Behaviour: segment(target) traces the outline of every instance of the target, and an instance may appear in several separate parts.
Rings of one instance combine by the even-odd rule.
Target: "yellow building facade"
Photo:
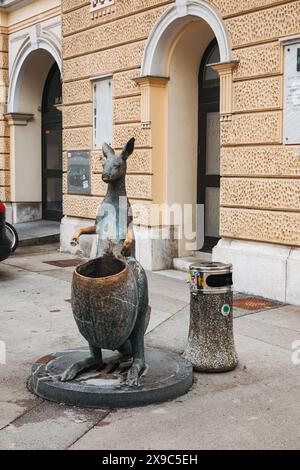
[[[210,251],[214,260],[234,263],[235,289],[296,304],[300,304],[300,95],[300,0],[65,0],[61,2],[40,0],[35,2],[3,2],[1,17],[1,113],[0,197],[9,204],[13,221],[42,217],[61,218],[61,248],[71,251],[69,241],[76,227],[92,224],[107,187],[102,181],[101,143],[105,139],[118,151],[133,136],[136,140],[136,149],[128,164],[127,190],[134,212],[137,257],[147,269],[169,269],[175,259]],[[83,237],[80,249],[89,254],[90,238]],[[58,69],[62,76],[62,101],[59,96]],[[56,159],[60,149],[62,158],[60,164]],[[54,162],[47,168],[48,155]],[[58,145],[60,129],[63,143]],[[58,202],[60,192],[63,205]]]

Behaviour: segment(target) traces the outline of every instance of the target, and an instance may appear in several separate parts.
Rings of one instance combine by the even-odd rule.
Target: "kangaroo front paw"
[[[139,386],[141,372],[144,370],[145,366],[144,362],[138,361],[134,361],[131,367],[128,372],[127,377],[126,384],[129,386]]]
[[[72,364],[62,375],[60,379],[63,382],[74,380],[78,374],[88,371],[94,367],[99,367],[99,368],[103,365],[100,360],[93,357],[91,357],[77,363]]]
[[[62,382],[70,381],[75,379],[78,374],[82,371],[82,366],[81,368],[80,364],[74,364],[71,366],[62,374],[61,379]]]

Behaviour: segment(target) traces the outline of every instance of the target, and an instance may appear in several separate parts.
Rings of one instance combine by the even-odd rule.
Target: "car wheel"
[[[7,222],[5,223],[6,227],[6,233],[11,243],[11,249],[13,253],[16,249],[18,245],[19,241],[18,235],[16,230],[12,225]]]

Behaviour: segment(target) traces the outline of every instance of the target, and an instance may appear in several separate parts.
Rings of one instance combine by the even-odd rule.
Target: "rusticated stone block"
[[[287,245],[300,246],[300,212],[287,212],[228,208],[221,208],[220,215],[220,231],[222,237],[266,242],[283,244]]]
[[[266,144],[271,143],[281,143],[281,126],[282,112],[257,113],[237,115],[233,115],[231,122],[221,122],[221,141],[223,145],[259,144],[264,143]]]
[[[136,140],[136,144],[135,142],[136,147],[147,147],[151,146],[151,131],[148,129],[141,129],[141,127],[138,123],[137,125],[114,125],[113,136],[114,147],[118,149],[123,148],[124,144],[130,140],[133,136]]]
[[[128,197],[134,199],[141,199],[152,200],[152,176],[148,175],[127,175],[126,179],[126,183],[127,187]]]
[[[82,8],[70,12],[63,15],[63,32],[64,36],[93,27],[97,26],[106,22],[108,18],[107,15],[92,19],[92,16],[90,12],[90,4]],[[116,20],[119,18],[125,18],[142,11],[153,9],[151,7],[165,5],[165,9],[171,3],[173,3],[173,0],[119,0],[115,2],[114,8],[114,12],[109,15],[109,20]]]
[[[140,66],[145,45],[145,41],[139,42],[124,46],[117,47],[115,48],[97,52],[92,56],[88,55],[66,60],[64,67],[64,80],[76,80],[87,77],[99,75],[99,71],[103,74],[112,74],[118,71],[125,70],[132,67],[136,68]]]
[[[2,119],[4,120],[0,120],[0,137],[9,137],[10,135],[10,129],[8,125],[6,120]]]
[[[210,0],[209,4],[210,3],[218,9],[222,16],[226,17],[230,15],[239,14],[250,10],[254,10],[257,8],[268,7],[273,6],[276,4],[286,3],[286,0]]]
[[[85,6],[90,6],[91,3],[90,0],[62,0],[61,5],[62,3],[62,11],[65,12],[66,12],[73,9]]]
[[[95,219],[97,212],[99,206],[103,198],[90,196],[85,196],[65,195],[63,198],[64,210],[64,214],[70,216],[85,218]]]
[[[88,128],[69,129],[65,129],[63,135],[63,150],[89,149],[92,147],[92,127]]]
[[[5,119],[4,115],[7,111],[7,104],[3,102],[0,102],[0,117],[1,115],[2,119]]]
[[[0,68],[3,69],[8,69],[8,53],[6,52],[1,52],[0,57]]]
[[[5,170],[0,170],[0,186],[10,186],[10,171]]]
[[[152,172],[152,168],[151,151],[149,150],[142,150],[136,149],[134,153],[127,162],[128,173],[150,173]]]
[[[63,83],[63,103],[66,104],[79,103],[87,101],[92,102],[93,100],[93,92],[92,81],[88,80],[83,80],[75,82]]]
[[[8,50],[8,35],[6,34],[0,34],[0,51],[3,52],[7,52]]]
[[[4,85],[5,83],[7,87],[9,83],[9,74],[8,69],[1,69],[0,67],[0,82],[4,83]]]
[[[10,168],[10,156],[8,155],[0,154],[0,170],[9,170]]]
[[[258,77],[273,74],[280,74],[282,69],[280,45],[277,41],[276,43],[267,44],[235,50],[233,52],[233,59],[239,61],[239,65],[233,71],[233,79],[240,79],[252,77]]]
[[[300,153],[300,148],[288,146],[267,146],[263,147],[244,147],[234,148],[224,147],[221,151],[221,174],[224,176],[255,176],[259,177],[268,176],[286,176],[290,177],[295,176],[300,176],[300,158],[295,158],[295,152]]]
[[[282,77],[271,77],[262,79],[239,82],[234,83],[233,91],[234,101],[234,112],[243,112],[247,111],[269,109],[282,107]]]
[[[93,107],[91,102],[87,104],[82,104],[71,106],[65,106],[63,109],[63,122],[64,128],[73,127],[79,127],[88,126],[92,125],[93,121]]]
[[[2,200],[4,202],[9,202],[10,200],[10,188],[8,187],[0,187],[0,200]]]
[[[140,75],[140,69],[135,69],[133,70],[127,71],[119,73],[115,73],[113,79],[113,94],[115,98],[129,95],[134,94],[140,94],[140,89],[138,85],[132,80]]]
[[[67,172],[68,166],[68,158],[67,153],[65,150],[63,153],[63,172]]]
[[[107,184],[103,182],[101,174],[93,174],[91,180],[91,191],[93,195],[98,196],[104,197],[107,191]]]
[[[222,178],[221,183],[221,206],[238,207],[243,207],[259,209],[274,210],[300,210],[300,180],[296,179],[285,179],[241,178]]]
[[[0,153],[9,153],[10,151],[10,139],[7,137],[0,137]]]
[[[141,101],[140,96],[136,97],[133,97],[121,99],[114,100],[113,107],[113,119],[115,123],[122,122],[136,122],[140,121],[141,117]]]
[[[65,171],[63,174],[63,186],[62,191],[63,189],[63,194],[67,194],[68,192],[68,181],[67,174]]]
[[[64,58],[74,57],[81,54],[88,54],[100,49],[106,49],[117,46],[121,43],[135,41],[147,38],[154,24],[164,11],[165,7],[143,12],[136,15],[111,22],[106,23],[89,30],[64,38]]]
[[[271,8],[239,16],[235,18],[228,19],[226,23],[232,42],[233,47],[257,43],[272,39],[277,40],[278,37],[288,36],[297,34],[299,31],[300,1],[294,1]]]
[[[134,153],[130,157],[127,161],[127,173],[142,173],[144,174],[152,172],[151,151],[149,150],[135,149]],[[93,172],[102,173],[103,164],[101,160],[102,153],[99,149],[92,152],[91,161],[91,168]]]

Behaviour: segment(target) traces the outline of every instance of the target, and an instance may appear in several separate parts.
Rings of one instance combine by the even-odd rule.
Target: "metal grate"
[[[86,260],[82,258],[77,258],[73,259],[67,259],[61,260],[45,261],[42,263],[47,264],[61,268],[74,267],[78,266],[78,265],[83,263],[87,261]]]
[[[282,303],[274,301],[256,297],[243,297],[245,298],[241,298],[235,299],[233,303],[234,307],[246,310],[252,311],[270,308],[274,308],[283,305]]]

